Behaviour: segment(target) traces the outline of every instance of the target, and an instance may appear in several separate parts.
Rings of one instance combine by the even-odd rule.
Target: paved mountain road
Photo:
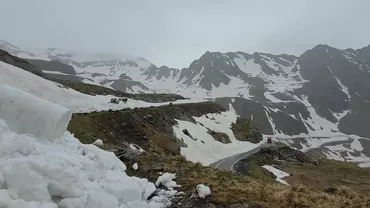
[[[242,153],[232,156],[225,158],[209,165],[211,167],[217,168],[221,169],[234,171],[233,167],[237,162],[254,154],[258,152],[261,148],[269,146],[271,144],[265,143],[257,147],[246,152]]]
[[[237,162],[254,154],[258,152],[261,148],[266,147],[273,145],[274,144],[265,143],[257,147],[246,152],[231,156],[218,161],[209,165],[211,167],[217,168],[221,169],[234,171],[234,166]],[[334,141],[326,142],[322,144],[318,147],[313,148],[312,150],[308,150],[308,152],[322,147],[322,146],[339,144],[342,143],[346,143],[350,141],[352,139],[348,138],[350,140],[340,141]],[[345,135],[335,135],[333,136],[330,137],[342,137]],[[277,142],[273,140],[273,143]]]

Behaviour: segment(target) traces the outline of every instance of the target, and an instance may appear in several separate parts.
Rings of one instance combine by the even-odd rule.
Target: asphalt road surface
[[[246,152],[242,153],[232,156],[225,158],[209,165],[211,167],[217,168],[221,169],[234,171],[233,167],[237,162],[254,154],[258,152],[261,148],[269,146],[271,144],[266,143],[264,144]]]

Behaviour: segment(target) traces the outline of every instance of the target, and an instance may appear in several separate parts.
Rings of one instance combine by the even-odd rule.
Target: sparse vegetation
[[[127,174],[138,175],[144,177],[148,177],[150,181],[155,181],[159,172],[172,172],[177,174],[177,182],[182,185],[179,190],[188,193],[192,193],[197,185],[201,183],[205,184],[211,188],[212,194],[208,203],[212,203],[217,207],[223,207],[227,206],[240,207],[294,208],[299,207],[315,208],[320,207],[324,208],[339,207],[370,207],[370,197],[361,195],[349,188],[340,186],[336,194],[330,194],[313,190],[308,186],[300,184],[294,184],[287,186],[274,182],[259,180],[246,176],[228,171],[205,167],[198,163],[191,163],[181,156],[169,156],[154,154],[148,154],[140,157],[139,162],[140,170],[133,172],[129,169]],[[184,199],[183,204],[188,203]],[[189,198],[189,204],[192,200]]]
[[[229,137],[226,133],[221,132],[217,132],[213,130],[208,130],[208,132],[207,133],[211,135],[214,139],[224,144],[231,143],[231,141]]]
[[[176,124],[175,119],[185,120],[196,123],[192,116],[198,116],[209,113],[217,113],[225,110],[220,106],[211,102],[206,102],[202,103],[195,103],[161,106],[153,108],[143,108],[127,109],[116,111],[108,111],[88,113],[82,113],[74,114],[67,129],[71,132],[84,143],[91,143],[100,138],[105,144],[113,146],[116,148],[126,148],[129,143],[134,143],[144,148],[145,150],[173,155],[179,155],[180,149],[182,141],[178,140],[174,135],[172,126]]]
[[[237,139],[241,141],[248,141],[253,143],[257,143],[263,140],[262,135],[258,129],[258,128],[254,122],[248,119],[238,118],[237,117],[236,123],[233,123],[232,126],[232,130],[236,138]]]
[[[345,185],[353,190],[362,194],[368,195],[370,192],[370,170],[358,167],[356,164],[345,162],[324,159],[319,161],[317,165],[306,163],[299,165],[295,165],[287,163],[279,165],[279,168],[292,174],[292,175],[286,178],[286,182],[287,181],[291,183],[301,183],[317,191],[321,191],[329,187],[337,187]]]
[[[60,80],[55,80],[58,82],[79,92],[91,95],[111,95],[121,97],[125,97],[133,99],[146,101],[149,102],[167,102],[186,99],[184,97],[176,94],[153,93],[141,94],[136,94],[128,93],[103,87],[101,86],[83,83],[76,83],[68,81]]]
[[[254,157],[248,159],[248,175],[245,175],[203,166],[199,163],[190,162],[180,155],[181,142],[174,138],[172,126],[176,124],[176,119],[185,120],[196,123],[191,116],[199,116],[209,113],[217,113],[225,110],[215,103],[201,103],[159,106],[161,107],[128,109],[117,111],[97,112],[85,114],[74,114],[68,129],[84,143],[91,143],[98,138],[103,140],[104,148],[125,149],[129,143],[136,143],[147,151],[133,161],[127,161],[127,174],[147,178],[154,183],[157,178],[159,172],[169,172],[176,173],[178,182],[182,187],[178,189],[185,192],[185,196],[181,202],[184,206],[189,203],[188,207],[206,207],[212,204],[218,208],[231,206],[236,207],[297,208],[366,207],[370,206],[369,188],[368,179],[370,175],[369,170],[362,169],[353,164],[324,160],[317,163],[302,153],[283,145],[263,150]],[[276,164],[278,168],[291,174],[286,180],[292,186],[287,186],[280,184],[274,180],[274,175],[260,166],[264,164]],[[212,194],[208,200],[189,198],[198,184],[205,184],[211,188]],[[131,167],[136,161],[140,168],[134,172]],[[235,128],[245,133],[240,127]],[[178,203],[174,203],[175,208]]]

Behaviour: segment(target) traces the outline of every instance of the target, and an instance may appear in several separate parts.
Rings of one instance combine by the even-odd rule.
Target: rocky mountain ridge
[[[301,138],[343,136],[354,134],[361,137],[370,138],[370,131],[366,124],[370,122],[370,81],[370,46],[355,50],[351,49],[340,50],[326,45],[318,45],[299,56],[287,55],[275,55],[264,53],[257,53],[249,54],[242,52],[227,53],[213,52],[207,52],[184,69],[175,69],[164,66],[158,67],[143,58],[130,57],[119,60],[112,58],[98,59],[94,61],[71,54],[58,52],[57,49],[48,49],[43,53],[35,53],[31,58],[30,53],[9,44],[0,44],[0,48],[6,49],[11,53],[30,59],[55,60],[73,67],[76,71],[76,75],[70,73],[69,76],[78,76],[81,82],[103,85],[103,86],[130,92],[169,92],[178,94],[188,97],[202,98],[214,100],[228,110],[230,104],[238,115],[244,118],[253,119],[258,125],[263,133],[282,138]],[[47,75],[64,76],[68,72],[44,70]],[[73,80],[67,76],[66,79]]]

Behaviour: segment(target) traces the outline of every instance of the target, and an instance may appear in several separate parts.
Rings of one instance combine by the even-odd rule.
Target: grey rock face
[[[60,72],[66,74],[72,75],[76,75],[76,71],[75,70],[72,66],[68,65],[56,60],[47,61],[34,59],[28,59],[28,61],[44,71],[55,71]]]
[[[39,68],[34,65],[30,63],[26,60],[13,56],[6,51],[0,49],[0,61],[16,66],[30,72],[34,74],[45,78],[47,77]]]

